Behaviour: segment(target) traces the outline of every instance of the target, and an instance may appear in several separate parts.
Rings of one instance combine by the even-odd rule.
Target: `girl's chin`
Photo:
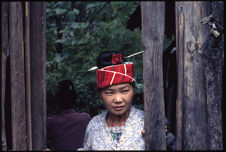
[[[114,109],[110,112],[114,115],[119,116],[126,114],[127,111],[124,109],[118,109],[116,110]]]

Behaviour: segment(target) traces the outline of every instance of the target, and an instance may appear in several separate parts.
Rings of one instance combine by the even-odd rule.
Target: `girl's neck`
[[[130,108],[125,114],[121,115],[115,115],[109,112],[107,115],[106,120],[108,126],[110,127],[121,126],[125,126],[125,123],[129,115],[130,111]]]

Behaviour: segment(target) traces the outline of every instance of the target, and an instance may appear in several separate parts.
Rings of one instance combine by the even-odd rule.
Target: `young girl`
[[[106,107],[106,111],[92,118],[87,127],[84,139],[83,150],[145,150],[145,144],[144,139],[141,132],[144,128],[144,113],[143,111],[132,106],[132,102],[134,93],[134,64],[131,62],[126,62],[124,58],[122,53],[117,51],[107,51],[100,54],[97,60],[97,65],[98,69],[96,71],[97,79],[97,83],[100,97]]]

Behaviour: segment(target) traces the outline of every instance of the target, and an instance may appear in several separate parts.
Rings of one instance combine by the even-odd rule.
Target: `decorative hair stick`
[[[130,55],[124,58],[126,58],[126,59],[137,55],[143,53],[145,51],[141,51]],[[95,67],[90,68],[88,71],[92,71],[97,69],[99,68],[95,66]]]
[[[135,56],[144,52],[145,51],[141,51],[130,55],[124,58],[129,58]]]

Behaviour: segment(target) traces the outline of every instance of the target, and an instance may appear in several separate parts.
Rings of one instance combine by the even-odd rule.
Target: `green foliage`
[[[47,92],[53,95],[56,94],[58,82],[65,79],[69,79],[73,81],[75,87],[78,94],[78,102],[80,106],[74,108],[78,111],[84,111],[89,112],[93,109],[101,105],[101,102],[98,96],[98,92],[96,88],[96,75],[95,71],[91,72],[86,71],[91,67],[96,66],[96,59],[99,53],[105,50],[121,50],[125,55],[129,55],[133,53],[141,50],[141,32],[138,28],[133,31],[126,28],[126,23],[130,16],[139,4],[139,2],[47,2],[47,62],[46,66],[47,70],[47,74],[46,78],[47,84]],[[139,57],[134,57],[132,60],[140,67],[142,67],[142,55]],[[142,75],[138,76],[136,76],[142,85]],[[142,69],[137,69],[137,71],[142,71]],[[98,114],[102,109],[98,109]],[[143,88],[139,88],[140,92]]]
[[[46,67],[47,73],[46,77],[47,87],[47,94],[54,96],[57,90],[58,81],[69,79],[73,81],[76,90],[78,94],[78,106],[74,108],[78,111],[85,111],[90,113],[93,115],[102,111],[102,104],[98,96],[98,93],[96,85],[96,75],[95,71],[89,72],[87,70],[96,65],[96,60],[100,52],[107,50],[119,50],[123,52],[125,56],[141,51],[141,30],[138,28],[132,31],[126,28],[126,23],[131,15],[139,4],[141,2],[131,1],[130,2],[122,1],[117,2],[111,1],[74,1],[76,2],[68,1],[63,2],[47,2],[47,28],[46,32],[47,44],[47,60]],[[141,94],[143,91],[143,75],[142,77],[143,69],[142,54],[129,59],[136,64],[135,65],[136,92]],[[143,108],[142,104],[137,106]],[[48,113],[54,113],[49,110]],[[51,108],[51,105],[47,105]]]

